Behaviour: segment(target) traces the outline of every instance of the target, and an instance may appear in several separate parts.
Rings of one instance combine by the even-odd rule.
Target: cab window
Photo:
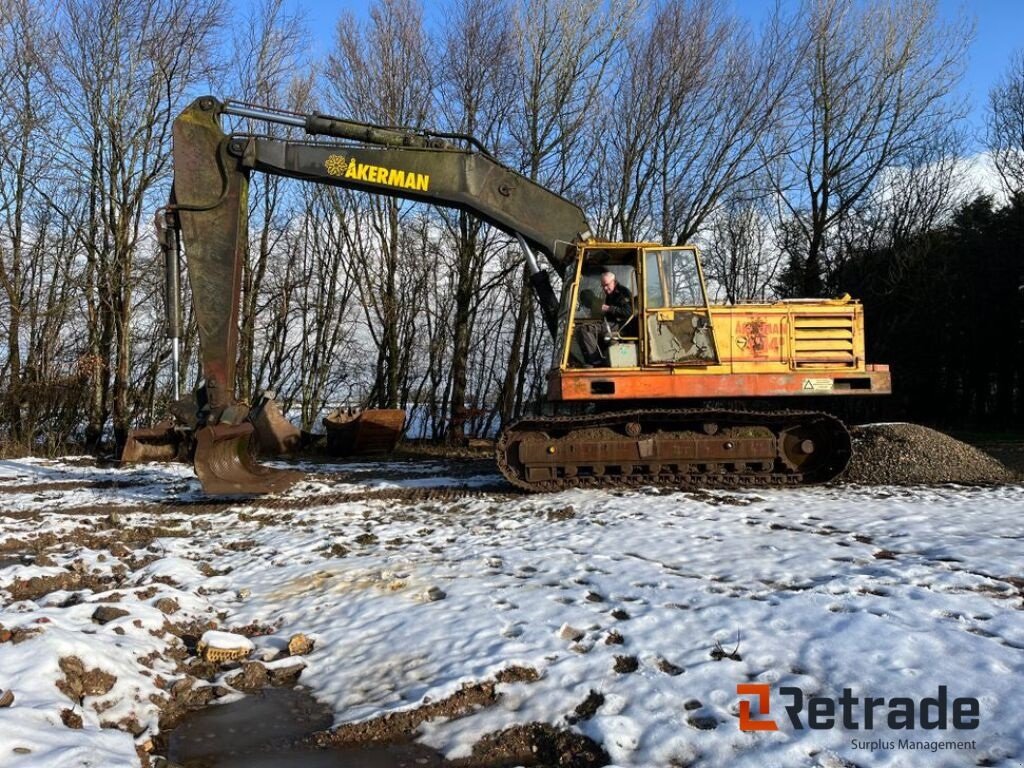
[[[645,284],[647,304],[648,309],[704,306],[705,302],[699,273],[696,260],[696,254],[693,250],[663,249],[652,249],[645,252]]]

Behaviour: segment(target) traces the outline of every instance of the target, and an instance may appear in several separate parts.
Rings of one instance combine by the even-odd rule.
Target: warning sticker
[[[834,381],[830,378],[807,378],[809,379],[804,379],[802,389],[805,391],[832,391],[834,387]]]

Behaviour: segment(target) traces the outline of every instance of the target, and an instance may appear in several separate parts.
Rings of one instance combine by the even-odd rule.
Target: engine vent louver
[[[792,356],[793,365],[797,368],[855,367],[857,363],[854,350],[854,315],[842,313],[825,315],[795,314],[791,316],[793,341]]]

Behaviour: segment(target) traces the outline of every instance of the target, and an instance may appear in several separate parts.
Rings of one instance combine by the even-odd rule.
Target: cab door
[[[649,365],[700,366],[717,364],[718,357],[701,266],[696,248],[686,247],[652,247],[644,249],[642,262],[644,294],[644,311],[645,363]]]

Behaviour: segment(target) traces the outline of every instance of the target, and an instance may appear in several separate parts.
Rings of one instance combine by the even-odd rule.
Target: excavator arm
[[[248,180],[253,171],[461,209],[516,237],[525,254],[533,286],[549,329],[554,335],[558,306],[547,272],[536,265],[535,248],[560,275],[570,261],[569,248],[592,237],[584,215],[576,205],[498,162],[473,137],[371,125],[318,114],[304,115],[203,97],[196,100],[176,118],[173,128],[173,188],[170,203],[157,217],[169,285],[177,285],[178,248],[183,243],[197,319],[205,384],[185,428],[192,430],[195,468],[205,490],[214,493],[259,493],[280,490],[295,481],[298,475],[256,465],[249,452],[253,415],[234,396],[242,265],[247,246]],[[220,116],[231,115],[303,129],[309,136],[325,136],[343,142],[291,141],[253,135],[224,134]],[[176,357],[179,313],[176,291],[168,290],[167,322]],[[142,440],[130,441],[124,455],[129,460],[163,453],[146,454]],[[153,435],[153,442],[160,443],[160,430],[145,430]]]

